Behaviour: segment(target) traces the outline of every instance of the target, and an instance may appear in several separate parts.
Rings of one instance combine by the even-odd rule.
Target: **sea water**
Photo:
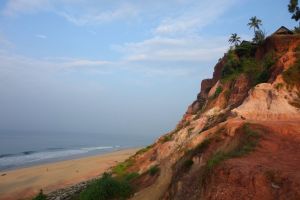
[[[115,151],[122,149],[136,147],[141,147],[151,143],[155,139],[151,137],[128,135],[116,135],[112,134],[110,135],[98,133],[89,134],[85,133],[51,133],[29,132],[0,131],[0,171],[13,169],[40,164],[83,157]]]

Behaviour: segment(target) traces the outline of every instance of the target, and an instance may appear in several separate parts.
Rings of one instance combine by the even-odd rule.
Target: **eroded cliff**
[[[138,152],[123,164],[123,170],[127,173],[135,172],[141,174],[131,182],[135,187],[136,191],[132,199],[229,199],[300,199],[300,174],[299,170],[300,162],[300,43],[300,34],[292,35],[273,35],[267,38],[263,43],[258,45],[246,41],[236,48],[228,51],[215,67],[212,79],[203,80],[201,84],[201,90],[196,99],[188,108],[186,113],[173,131],[162,136],[152,145]]]

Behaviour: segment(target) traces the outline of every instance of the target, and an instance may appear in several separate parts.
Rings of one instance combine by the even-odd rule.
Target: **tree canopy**
[[[295,19],[293,20],[298,21],[300,18],[300,10],[298,4],[298,0],[290,0],[290,2],[288,6],[288,9],[289,11],[292,15],[292,19]]]
[[[250,27],[248,28],[253,28],[254,30],[254,32],[259,29],[260,29],[260,26],[262,26],[262,20],[259,19],[255,16],[250,18],[250,21],[247,25]]]
[[[228,43],[234,44],[236,47],[241,41],[240,40],[241,38],[235,33],[231,34],[231,35],[228,41],[230,42]]]

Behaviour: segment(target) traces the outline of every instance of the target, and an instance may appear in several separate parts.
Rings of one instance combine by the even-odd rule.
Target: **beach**
[[[80,182],[88,180],[97,177],[110,168],[118,163],[123,161],[136,152],[139,148],[133,148],[131,149],[121,150],[109,153],[77,159],[57,162],[13,170],[0,172],[0,200],[25,199],[29,199],[41,189],[46,193],[54,191],[58,189],[70,186]]]

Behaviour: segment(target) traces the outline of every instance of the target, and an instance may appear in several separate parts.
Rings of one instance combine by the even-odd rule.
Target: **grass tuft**
[[[129,167],[133,165],[133,160],[131,159],[127,159],[127,160],[119,164],[112,169],[112,172],[118,176],[121,177],[125,175],[126,175],[127,172],[126,171]]]
[[[44,194],[42,189],[41,189],[38,195],[33,198],[32,200],[46,200],[47,198],[48,197]]]
[[[160,169],[157,165],[153,166],[148,170],[149,175],[152,176],[157,175],[155,174],[159,173]]]

